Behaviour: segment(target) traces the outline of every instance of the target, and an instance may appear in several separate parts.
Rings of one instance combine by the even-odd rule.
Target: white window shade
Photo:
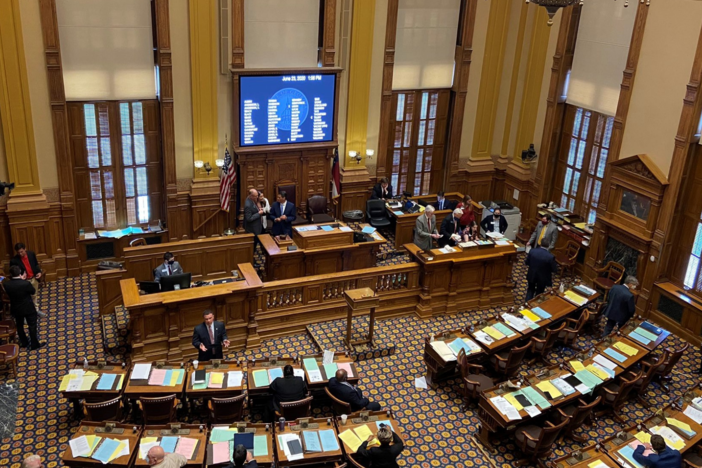
[[[244,5],[244,48],[246,68],[306,68],[318,66],[319,8],[320,0],[245,0]]]
[[[150,0],[57,0],[56,4],[60,39],[66,99],[70,101],[155,99],[156,95],[155,73],[151,7]]]
[[[634,1],[631,6],[625,8],[623,1],[607,0],[589,0],[583,4],[574,56],[572,70],[570,75],[567,96],[567,103],[614,117],[617,108],[623,72],[625,68],[635,20],[637,5]]]
[[[458,24],[460,13],[460,0],[400,0],[399,3],[392,90],[451,88],[453,83]]]

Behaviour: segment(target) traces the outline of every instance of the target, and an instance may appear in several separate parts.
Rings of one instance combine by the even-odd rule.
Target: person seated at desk
[[[397,457],[401,454],[404,448],[404,444],[401,438],[397,434],[393,432],[389,425],[381,424],[377,433],[377,438],[380,443],[380,447],[374,447],[368,448],[368,445],[376,436],[371,436],[365,441],[361,445],[357,451],[357,454],[365,458],[373,468],[398,468],[399,466],[396,461]]]
[[[146,460],[148,465],[154,468],[181,468],[187,464],[187,460],[183,455],[175,453],[165,453],[162,447],[156,446],[149,449]]]
[[[437,201],[432,204],[436,210],[448,210],[453,209],[453,203],[445,198],[445,192],[440,190],[437,194]]]
[[[638,445],[634,451],[633,456],[636,461],[644,466],[652,468],[680,468],[682,463],[682,458],[680,452],[667,446],[663,437],[657,434],[652,435],[650,444]],[[646,449],[655,451],[656,453],[648,455],[642,455]]]
[[[548,250],[550,251],[555,247],[558,236],[558,228],[555,217],[550,217],[546,214],[541,216],[541,218],[537,225],[527,244],[533,248],[541,244],[541,239],[547,239],[549,242],[549,246]]]
[[[462,233],[460,226],[460,219],[463,213],[463,210],[457,208],[450,214],[446,216],[441,225],[440,231],[441,237],[438,242],[440,247],[444,247],[448,245],[452,247],[456,245],[460,241]]]
[[[364,397],[361,390],[347,382],[347,372],[342,369],[338,369],[334,377],[329,379],[328,386],[329,391],[337,398],[351,405],[352,412],[358,411],[364,409],[371,411],[379,411],[382,407],[376,402],[370,402],[368,398]]]
[[[434,214],[434,207],[430,205],[425,208],[424,213],[417,218],[415,226],[414,243],[416,245],[423,250],[431,250],[433,246],[433,239],[439,239],[440,236],[437,229],[436,222],[436,218]]]
[[[258,468],[257,462],[253,458],[252,454],[246,450],[245,446],[241,444],[234,447],[233,456],[233,463],[229,463],[225,468],[245,467],[248,468]]]
[[[160,282],[161,278],[165,276],[169,276],[174,275],[183,274],[183,270],[179,263],[175,259],[174,255],[170,252],[166,252],[164,255],[164,261],[162,265],[160,265],[153,271],[154,275],[154,279],[156,282]]]
[[[198,361],[209,361],[215,359],[223,359],[223,355],[222,344],[227,349],[230,344],[223,322],[216,321],[213,312],[207,309],[203,313],[204,322],[198,325],[194,329],[192,344],[198,351]]]
[[[476,221],[472,220],[465,228],[463,231],[463,242],[475,241],[480,239],[480,228]]]
[[[496,207],[493,212],[493,216],[488,216],[483,219],[480,224],[482,229],[487,233],[492,232],[497,232],[501,234],[505,233],[508,227],[508,224],[505,218],[501,214],[501,209],[498,207]]]
[[[463,210],[463,214],[460,220],[460,224],[461,228],[465,229],[471,222],[475,221],[475,214],[473,210],[472,199],[469,195],[463,197],[463,201],[458,204],[456,208],[460,208]]]
[[[273,236],[286,235],[292,239],[292,223],[296,218],[296,208],[292,203],[287,201],[287,193],[284,191],[280,191],[277,197],[277,200],[271,208],[268,217],[273,222],[272,231],[271,230]]]
[[[271,400],[271,406],[274,411],[279,411],[279,402],[290,402],[302,400],[307,397],[308,393],[307,385],[302,377],[295,376],[292,365],[286,365],[283,370],[283,377],[276,378],[270,385],[270,389],[273,396]]]
[[[372,191],[371,199],[377,199],[388,200],[393,198],[392,186],[389,184],[389,180],[383,176],[378,184],[375,185]]]

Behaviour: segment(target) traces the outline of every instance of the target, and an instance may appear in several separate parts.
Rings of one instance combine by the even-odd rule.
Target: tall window
[[[562,181],[562,185],[555,187],[560,200],[560,205],[582,216],[591,224],[595,222],[608,155],[614,118],[585,109],[568,106],[566,114],[559,165],[560,176],[557,180]]]
[[[702,216],[698,224],[690,257],[688,263],[684,280],[684,284],[686,288],[694,289],[698,293],[702,292],[702,275],[700,275],[700,260],[702,256]]]
[[[394,132],[390,135],[389,154],[392,158],[392,166],[391,183],[398,195],[407,190],[415,196],[429,194],[440,186],[443,169],[448,112],[449,90],[422,90],[398,92],[394,93],[393,101],[395,112],[393,124]]]
[[[74,151],[74,164],[76,184],[76,198],[80,228],[111,229],[147,223],[151,220],[160,218],[161,213],[162,189],[160,127],[158,105],[157,101],[69,103],[71,137]]]

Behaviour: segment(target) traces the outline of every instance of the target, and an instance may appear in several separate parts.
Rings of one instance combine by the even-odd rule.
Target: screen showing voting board
[[[333,126],[336,74],[317,74],[316,73],[267,76],[240,76],[240,147],[251,146],[333,141]]]

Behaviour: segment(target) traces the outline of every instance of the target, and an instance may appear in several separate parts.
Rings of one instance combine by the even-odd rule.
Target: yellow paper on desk
[[[210,373],[210,383],[218,385],[223,383],[224,375],[224,373],[218,372],[214,372]]]
[[[510,393],[511,394],[504,395],[504,398],[511,404],[515,407],[517,411],[522,411],[523,407],[514,396]]]
[[[94,383],[98,378],[98,376],[84,376],[80,386],[80,391],[87,391],[91,390]]]
[[[116,390],[119,391],[122,387],[122,386],[124,379],[125,374],[121,374],[120,377],[119,381],[117,385]]]
[[[590,462],[592,463],[588,464],[588,468],[607,468],[608,466],[600,460],[596,460],[595,462]]]
[[[164,382],[164,385],[171,386],[176,386],[178,380],[179,374],[177,371],[175,371],[171,373],[171,378],[169,382],[168,383]]]
[[[90,448],[90,452],[89,453],[84,456],[88,458],[90,457],[97,446],[102,439],[102,437],[94,435],[87,435],[86,438]]]
[[[618,342],[613,345],[613,346],[626,354],[630,356],[634,356],[638,353],[637,349],[626,344],[622,342]]]
[[[141,445],[150,443],[158,441],[158,437],[144,437],[140,439],[140,443]]]
[[[674,418],[666,418],[668,425],[677,427],[687,432],[693,432],[693,431],[690,425],[682,421],[678,420]]]
[[[75,376],[71,374],[70,374],[63,376],[61,383],[60,382],[59,392],[65,391],[66,390],[69,383]]]
[[[96,377],[100,376],[96,373],[91,371],[87,371],[84,373],[84,377],[88,376],[92,376]]]
[[[361,441],[367,440],[369,437],[373,435],[373,433],[367,425],[363,425],[358,427],[353,430]]]
[[[531,311],[527,309],[524,309],[519,312],[528,319],[533,322],[538,322],[542,319]]]
[[[489,327],[485,327],[482,331],[486,333],[493,338],[497,340],[499,340],[505,337],[506,336],[499,331],[491,326],[487,326]]]
[[[537,388],[544,392],[548,392],[554,400],[555,399],[563,395],[550,381],[542,381],[536,384]]]
[[[108,463],[114,460],[122,451],[126,445],[123,441],[119,441],[119,444],[113,453],[110,457],[108,461]]]
[[[643,431],[641,431],[634,435],[636,439],[645,444],[646,443],[650,443],[651,438],[651,434],[648,433]]]
[[[585,369],[585,367],[582,362],[577,360],[574,360],[569,362],[574,371],[577,372],[581,371]]]
[[[611,376],[601,369],[593,365],[588,365],[585,369],[597,376],[598,378],[602,380],[606,380],[610,378],[610,377]]]
[[[349,429],[339,434],[339,438],[353,451],[351,452],[356,452],[362,443],[362,442],[354,432],[353,430]]]

